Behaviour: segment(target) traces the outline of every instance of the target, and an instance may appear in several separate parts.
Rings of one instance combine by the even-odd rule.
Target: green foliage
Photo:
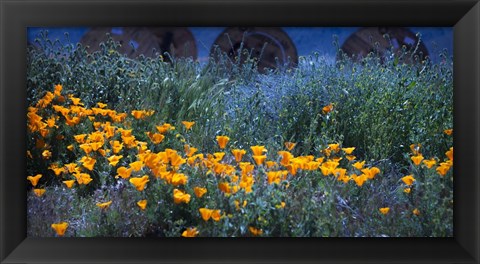
[[[344,132],[344,142],[348,144],[356,144],[371,159],[383,159],[388,158],[400,163],[403,153],[408,152],[408,146],[412,143],[421,143],[426,145],[425,153],[430,155],[444,151],[449,142],[447,136],[442,136],[445,129],[453,127],[453,89],[452,60],[438,65],[433,65],[428,61],[414,65],[396,64],[394,60],[381,63],[376,58],[366,58],[363,65],[349,64],[339,64],[339,71],[344,73],[350,84],[344,87],[335,86],[343,91],[338,97],[338,129]]]
[[[43,32],[40,48],[28,49],[27,98],[28,106],[35,106],[57,84],[62,84],[64,100],[56,98],[52,104],[68,108],[74,103],[70,96],[80,99],[85,109],[97,108],[99,102],[127,117],[115,123],[109,116],[99,114],[83,116],[80,123],[73,125],[67,124],[67,118],[51,107],[41,107],[35,112],[44,119],[57,118],[45,136],[38,132],[27,132],[27,145],[30,157],[27,161],[27,175],[43,174],[37,186],[46,189],[45,195],[37,198],[28,187],[28,236],[52,236],[51,223],[68,220],[69,227],[65,236],[112,236],[116,237],[143,236],[165,237],[178,236],[189,227],[196,227],[202,236],[252,236],[252,227],[262,231],[263,236],[327,237],[334,236],[360,237],[367,236],[453,236],[453,174],[452,169],[443,177],[433,168],[412,164],[410,144],[422,144],[421,152],[427,159],[434,158],[439,163],[445,160],[445,153],[453,144],[452,136],[445,135],[444,130],[453,127],[453,87],[452,60],[444,54],[442,63],[436,64],[427,61],[410,64],[399,63],[398,58],[380,60],[372,55],[357,63],[346,58],[331,64],[316,54],[301,58],[298,67],[291,69],[284,68],[258,73],[256,60],[240,49],[234,61],[219,52],[204,66],[190,59],[171,58],[167,63],[162,57],[129,59],[117,51],[118,45],[112,39],[101,45],[101,50],[90,54],[80,45],[62,45],[57,41],[51,42]],[[184,165],[179,171],[189,177],[185,185],[175,186],[146,168],[131,173],[133,178],[148,175],[150,180],[144,191],[137,191],[127,179],[116,177],[120,166],[128,167],[144,151],[156,153],[173,148],[185,158],[184,144],[197,148],[197,153],[205,153],[204,163],[208,161],[207,155],[224,150],[225,156],[220,163],[233,166],[237,177],[242,179],[243,173],[230,152],[237,147],[248,151],[243,160],[255,163],[250,151],[252,145],[263,145],[267,150],[267,160],[281,162],[277,152],[284,149],[287,141],[298,143],[292,151],[294,157],[311,155],[327,159],[333,157],[325,154],[331,143],[339,143],[341,147],[355,147],[356,161],[366,160],[365,168],[378,167],[382,173],[360,186],[353,179],[343,183],[335,176],[325,175],[319,170],[301,170],[276,184],[268,184],[267,175],[272,169],[264,165],[255,167],[253,192],[242,189],[229,193],[220,190],[219,184],[235,185],[240,179],[216,175],[213,167]],[[93,151],[86,154],[74,136],[98,131],[105,132],[107,122],[112,122],[116,129],[130,129],[138,142],[134,146],[124,146],[117,155],[124,155],[117,165],[111,166],[108,159],[113,153]],[[93,179],[91,183],[67,188],[62,181],[74,179],[73,173],[55,174],[51,166],[61,167],[74,162]],[[159,143],[152,143],[148,133],[156,133],[158,125],[171,123],[176,128],[162,133],[166,137]],[[339,167],[348,169],[347,176],[363,174],[340,151],[334,157],[342,157]],[[220,220],[203,221],[198,208],[219,209],[222,216]],[[183,190],[192,197],[189,203],[174,203],[174,188]],[[122,133],[115,133],[100,147],[104,151],[111,151],[112,141],[123,141]],[[408,174],[413,174],[416,180],[409,193],[403,192],[407,186],[400,179]],[[215,140],[216,135],[228,135],[231,139],[226,149],[220,149]],[[145,118],[133,118],[132,110],[155,111]],[[94,169],[88,170],[82,160],[86,155],[96,160]],[[195,187],[207,188],[208,192],[199,199],[193,191]],[[195,125],[188,131],[181,121],[195,121]],[[95,204],[112,201],[108,209],[101,209]],[[135,203],[147,199],[147,208],[143,210]],[[378,211],[383,207],[390,207],[389,214],[383,215]],[[45,150],[51,151],[51,157],[45,158]],[[275,169],[288,170],[285,165]],[[143,150],[139,142],[146,143]]]

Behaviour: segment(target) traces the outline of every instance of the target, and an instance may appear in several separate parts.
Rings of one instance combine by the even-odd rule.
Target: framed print
[[[278,263],[398,262],[479,263],[479,137],[480,4],[476,1],[205,1],[43,1],[27,2],[2,0],[1,5],[1,185],[1,263],[102,263],[111,262],[136,263]]]

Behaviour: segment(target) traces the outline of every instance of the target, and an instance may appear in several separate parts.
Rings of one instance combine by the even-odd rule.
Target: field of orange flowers
[[[345,145],[341,142],[330,142],[323,148],[312,154],[302,154],[296,151],[298,142],[280,141],[276,148],[260,144],[245,146],[239,145],[236,139],[227,133],[206,136],[200,140],[216,142],[211,149],[202,149],[193,143],[192,130],[203,130],[195,120],[179,120],[174,124],[164,122],[153,109],[133,109],[128,112],[118,112],[103,101],[88,105],[73,93],[66,93],[63,84],[54,84],[42,90],[40,99],[28,106],[27,156],[28,236],[83,236],[146,237],[181,236],[185,237],[304,236],[451,236],[451,224],[438,222],[442,219],[450,219],[453,208],[453,147],[447,145],[443,154],[424,156],[422,143],[410,142],[410,152],[405,154],[405,163],[409,164],[401,170],[394,169],[394,165],[377,160],[364,160],[357,157],[356,146]],[[320,115],[327,117],[337,111],[335,104],[330,103],[323,106]],[[448,126],[439,135],[453,137],[453,130]]]
[[[65,45],[48,39],[48,32],[39,34],[38,47],[27,49],[27,151],[26,155],[27,233],[29,237],[373,237],[453,237],[453,60],[447,53],[439,54],[443,62],[435,64],[427,60],[404,64],[392,54],[379,58],[371,54],[358,63],[341,56],[333,65],[316,54],[300,58],[296,68],[281,67],[259,73],[257,60],[240,51],[234,61],[225,55],[202,64],[189,58],[138,57],[133,59],[119,52],[120,44],[110,38],[91,54],[81,44]],[[417,60],[409,51],[401,55]]]

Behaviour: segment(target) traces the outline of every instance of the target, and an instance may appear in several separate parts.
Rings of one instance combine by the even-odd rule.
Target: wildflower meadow
[[[449,54],[441,54],[442,62],[421,61],[407,50],[402,53],[417,63],[405,63],[397,56],[377,57],[373,54],[359,61],[353,61],[339,53],[337,62],[330,63],[317,54],[301,57],[296,67],[281,67],[258,73],[256,60],[239,49],[236,61],[220,56],[203,64],[188,58],[164,58],[169,54],[131,59],[118,52],[118,44],[111,40],[103,43],[99,51],[88,53],[82,45],[61,45],[46,38],[27,51],[27,163],[25,179],[28,215],[27,234],[31,237],[453,237],[453,61]]]

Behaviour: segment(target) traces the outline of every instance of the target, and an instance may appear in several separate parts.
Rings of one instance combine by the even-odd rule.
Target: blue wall
[[[348,36],[356,31],[359,27],[284,27],[283,29],[290,37],[295,44],[299,55],[302,56],[308,55],[313,52],[317,52],[328,59],[334,60],[335,56],[335,51],[333,43],[333,35],[338,36],[340,46],[348,37]],[[438,62],[439,58],[438,54],[445,48],[452,57],[453,55],[453,28],[449,27],[410,27],[411,32],[420,33],[433,61]],[[212,45],[217,36],[224,30],[224,27],[192,27],[190,28],[197,42],[199,60],[205,60],[208,56]],[[65,41],[64,33],[68,31],[71,43],[77,43],[81,38],[89,29],[85,27],[67,27],[63,28],[30,28],[26,31],[28,39],[31,43],[41,30],[48,29],[50,38]]]

